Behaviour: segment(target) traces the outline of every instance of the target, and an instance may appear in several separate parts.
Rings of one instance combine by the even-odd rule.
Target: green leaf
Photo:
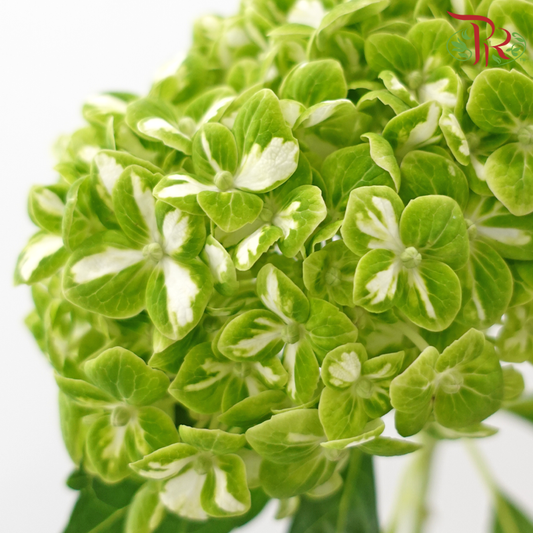
[[[382,434],[385,428],[385,425],[381,419],[376,419],[367,423],[357,435],[351,437],[335,440],[330,440],[321,444],[321,447],[332,450],[343,450],[351,448],[358,448],[364,444],[375,440],[378,436]]]
[[[180,436],[183,442],[202,450],[211,452],[217,455],[230,454],[235,453],[246,444],[246,439],[244,435],[230,433],[217,429],[200,429],[181,425],[179,429]]]
[[[383,136],[391,145],[394,150],[397,157],[401,159],[409,152],[425,146],[437,143],[441,139],[441,135],[439,131],[439,122],[442,112],[441,108],[436,102],[428,102],[406,111],[394,117],[388,122],[383,131]]]
[[[340,216],[345,212],[351,191],[359,187],[375,185],[384,185],[392,188],[394,184],[393,180],[388,171],[377,164],[371,156],[371,144],[361,144],[357,146],[344,148],[334,152],[326,158],[322,167],[322,173],[327,189],[326,201],[329,211]]]
[[[174,340],[179,340],[185,337],[198,323],[202,317],[213,290],[213,281],[208,267],[198,260],[179,262],[165,256],[154,269],[148,283],[146,305],[149,314],[154,324],[163,335]]]
[[[371,111],[369,108],[379,100],[382,104],[390,107],[395,114],[399,114],[409,109],[410,108],[404,101],[387,90],[383,89],[378,89],[380,90],[369,91],[360,98],[357,103],[357,109]],[[376,133],[371,135],[377,135]]]
[[[494,512],[493,525],[492,533],[533,533],[533,522],[531,518],[505,495],[499,492],[496,498],[496,508]]]
[[[500,256],[491,246],[481,241],[477,241],[470,244],[470,255],[467,265],[457,272],[461,283],[462,293],[462,308],[457,320],[466,325],[482,329],[487,328],[499,321],[509,305],[513,292],[513,280],[511,272],[505,261]]]
[[[342,533],[358,532],[363,533],[379,533],[373,464],[372,458],[353,449],[350,458],[350,462],[343,474],[344,481],[342,490],[324,499],[316,500],[304,496],[301,500],[299,509],[295,515],[291,526],[290,533],[323,533],[327,531]]]
[[[370,156],[375,163],[389,174],[393,181],[397,192],[400,190],[401,178],[400,169],[396,160],[392,149],[389,143],[380,135],[373,133],[368,133],[362,136],[363,139],[368,141],[370,145]]]
[[[419,105],[419,103],[415,95],[413,90],[409,89],[403,84],[395,73],[389,70],[385,70],[380,72],[378,76],[382,81],[388,91],[402,101],[407,107],[415,107]]]
[[[293,129],[302,149],[308,157],[315,159],[320,162],[336,150],[361,143],[361,135],[371,129],[372,119],[368,114],[359,112],[354,104],[349,100],[340,99],[317,104],[302,113],[296,122]]]
[[[257,283],[256,288],[257,294],[265,306],[282,319],[288,324],[293,322],[302,323],[306,321],[309,315],[309,302],[304,294],[289,277],[280,270],[271,264],[266,264],[257,275]]]
[[[329,243],[322,249],[309,255],[303,262],[303,277],[305,285],[311,297],[320,298],[340,305],[353,306],[354,276],[359,258],[348,249],[342,240],[338,240]]]
[[[326,440],[322,426],[316,409],[299,409],[275,415],[269,420],[247,430],[246,438],[251,447],[263,458],[273,462],[285,465],[311,458],[320,447],[320,443]]]
[[[389,3],[387,0],[352,0],[335,6],[323,18],[317,30],[316,38],[318,47],[323,49],[329,36],[335,34],[336,31],[344,27],[359,23],[371,18],[381,12],[388,7]]]
[[[263,205],[262,200],[256,195],[240,191],[223,192],[207,191],[201,191],[198,195],[198,202],[201,207],[207,216],[224,231],[229,233],[236,231],[246,225],[255,221],[261,212]]]
[[[240,156],[240,165],[234,180],[234,186],[241,190],[251,192],[266,192],[275,188],[287,180],[297,169],[299,151],[297,143],[284,119],[278,99],[271,90],[265,89],[258,92],[242,107],[237,116],[233,130]]]
[[[533,117],[533,82],[530,78],[516,70],[508,71],[501,69],[486,69],[477,76],[472,86],[466,109],[471,118],[477,126],[483,130],[494,133],[517,133],[523,125],[531,124]]]
[[[130,351],[116,346],[103,352],[96,358],[91,360],[85,364],[85,370],[90,380],[102,390],[119,400],[135,406],[150,405],[166,395],[170,383],[168,377],[161,371],[152,369],[139,357]]]
[[[374,72],[378,73],[384,70],[391,70],[400,74],[406,74],[420,69],[420,59],[416,48],[404,37],[397,35],[382,33],[376,33],[369,36],[365,42],[365,57],[369,66]]]
[[[400,223],[400,234],[403,244],[407,247],[414,247],[422,256],[423,260],[428,259],[442,262],[457,270],[465,265],[469,256],[469,240],[466,226],[461,209],[455,200],[446,196],[429,195],[416,198],[410,202],[403,212]]]
[[[95,193],[93,188],[94,184],[90,176],[86,176],[77,180],[71,187],[67,195],[62,225],[62,233],[63,241],[68,249],[73,250],[77,248],[93,235],[105,229],[94,212],[92,202]]]
[[[507,405],[505,409],[515,414],[528,421],[533,423],[533,399],[531,395]]]
[[[439,120],[439,125],[446,141],[448,147],[458,162],[465,166],[471,163],[469,144],[465,134],[455,114],[450,110],[445,108],[445,103],[440,102],[444,108],[443,112]],[[447,100],[451,103],[454,99],[445,97],[444,102]],[[462,90],[461,86],[459,86],[459,92],[463,91]],[[443,93],[446,95],[452,93]]]
[[[311,298],[309,319],[305,325],[307,333],[307,337],[315,354],[320,362],[322,362],[327,353],[339,346],[357,341],[358,330],[351,320],[341,311],[335,306],[323,300]]]
[[[378,437],[373,440],[365,444],[358,446],[359,450],[366,454],[387,457],[406,455],[414,452],[418,450],[422,447],[420,444],[406,440],[383,437]]]
[[[390,250],[401,253],[403,246],[400,238],[398,225],[400,217],[404,207],[400,198],[391,188],[383,186],[372,186],[355,189],[351,192],[341,233],[348,248],[357,255],[364,256],[367,251],[378,249]]]
[[[309,107],[327,100],[335,100],[345,98],[347,94],[347,87],[342,67],[337,61],[330,59],[325,59],[301,64],[294,68],[286,77],[280,90],[282,98],[294,100],[301,102],[304,106]]]
[[[518,306],[514,308],[508,309],[503,320],[503,327],[499,333],[497,339],[497,346],[499,350],[499,355],[502,360],[510,362],[523,362],[532,360],[533,350],[533,336],[527,328],[533,315],[531,303],[524,306]]]
[[[455,62],[445,48],[447,42],[449,38],[454,32],[453,26],[446,20],[440,18],[433,20],[425,20],[417,23],[408,32],[407,37],[416,48],[420,56],[422,65],[426,71],[439,68],[444,65],[453,65]]]
[[[485,172],[487,184],[494,194],[514,216],[522,216],[533,213],[533,156],[529,147],[516,143],[512,143],[503,146],[489,156],[485,165]]]
[[[106,392],[101,390],[96,386],[89,383],[81,379],[67,378],[56,374],[55,379],[60,391],[76,402],[79,406],[95,409],[101,408],[113,403],[116,400]]]
[[[501,404],[503,393],[503,379],[502,370],[493,346],[485,340],[483,334],[475,330],[470,330],[458,340],[451,344],[441,355],[438,359],[435,368],[440,375],[435,398],[435,412],[436,420],[445,427],[458,428],[466,427],[480,422],[498,410]]]
[[[417,150],[407,154],[401,163],[402,184],[399,195],[405,204],[419,196],[434,195],[441,195],[448,196],[454,199],[462,209],[466,208],[469,196],[469,188],[467,179],[460,167],[448,159],[438,154]]]
[[[69,253],[64,247],[62,237],[44,232],[40,232],[32,236],[18,258],[15,273],[15,283],[33,284],[49,277],[62,267],[69,257]]]

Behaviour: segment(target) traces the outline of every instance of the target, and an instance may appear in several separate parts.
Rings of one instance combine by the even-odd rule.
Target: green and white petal
[[[443,66],[432,71],[418,90],[420,97],[420,103],[425,103],[431,101],[437,102],[439,104],[451,114],[457,106],[463,91],[461,80],[459,76],[451,66]]]
[[[213,282],[208,267],[198,260],[179,262],[168,257],[164,257],[154,270],[149,280],[147,290],[146,306],[151,319],[161,333],[171,339],[178,340],[186,336],[200,321],[213,290]]]
[[[428,102],[404,112],[394,117],[388,122],[383,131],[383,137],[390,143],[394,150],[397,157],[401,159],[410,151],[439,142],[442,136],[440,132],[439,123],[442,112],[441,106],[434,102]]]
[[[145,139],[159,141],[169,147],[184,153],[190,155],[192,151],[191,137],[190,132],[181,131],[175,110],[171,105],[164,101],[153,98],[143,98],[135,101],[128,105],[126,116],[126,122],[138,135]]]
[[[88,432],[86,444],[86,451],[91,464],[101,478],[108,483],[115,483],[124,479],[130,475],[129,463],[130,461],[125,441],[127,426],[113,426],[110,413],[103,415],[94,422]]]
[[[270,224],[265,224],[248,236],[237,245],[233,252],[233,258],[236,270],[245,271],[250,269],[261,257],[265,253],[283,236],[283,231],[279,228]]]
[[[397,305],[413,323],[430,331],[441,331],[449,327],[456,317],[461,307],[461,286],[456,273],[447,264],[428,260],[422,262],[419,267],[408,269],[405,289],[401,298]]]
[[[62,237],[44,232],[40,232],[32,236],[18,258],[15,273],[15,283],[19,283],[32,284],[47,278],[56,273],[65,263],[69,256],[69,252],[64,248]]]
[[[302,323],[306,321],[309,315],[309,303],[305,295],[289,277],[280,270],[271,264],[267,264],[262,268],[257,277],[256,291],[261,300],[264,305],[282,319],[285,323],[290,324],[294,322]]]
[[[173,174],[162,179],[154,189],[154,194],[156,198],[165,202],[188,213],[200,215],[204,212],[198,204],[197,199],[198,194],[205,191],[217,192],[218,190],[211,181],[204,180],[184,174]]]
[[[232,320],[225,326],[218,342],[218,349],[227,357],[235,361],[260,361],[277,354],[283,346],[283,340],[287,327],[283,321],[275,314],[269,311],[257,309],[245,312]]]
[[[203,191],[198,194],[198,203],[207,216],[221,229],[227,233],[235,232],[244,226],[255,221],[261,212],[263,207],[263,201],[257,195],[245,192],[235,190],[226,192],[220,192],[215,189],[215,191]]]
[[[159,526],[163,520],[165,515],[165,509],[159,497],[160,487],[157,482],[148,482],[139,489],[133,498],[129,507],[126,521],[124,533],[153,533]]]
[[[370,91],[365,94],[358,100],[357,105],[358,110],[366,111],[372,114],[372,108],[378,100],[382,104],[390,107],[396,115],[410,109],[410,106],[406,104],[403,100],[393,94],[388,90],[379,88],[381,89]]]
[[[455,114],[451,111],[445,108],[439,120],[439,125],[446,141],[447,145],[457,161],[462,165],[466,166],[471,163],[469,145],[466,136],[459,123]]]
[[[397,304],[404,288],[405,278],[401,261],[394,253],[388,250],[373,250],[365,255],[358,263],[355,273],[353,298],[355,304],[360,306],[371,312],[384,312]]]
[[[58,386],[62,393],[63,393],[76,402],[78,405],[92,409],[99,409],[107,407],[109,404],[116,403],[116,400],[113,396],[88,382],[81,379],[73,379],[64,377],[56,374],[55,379]]]
[[[160,499],[168,510],[188,520],[201,521],[205,520],[209,517],[202,507],[201,495],[207,478],[207,474],[202,472],[197,472],[193,466],[165,483],[163,490],[160,494]]]
[[[469,238],[465,221],[460,207],[455,200],[447,196],[429,195],[412,199],[402,214],[400,225],[400,233],[403,244],[407,248],[406,253],[413,249],[425,259],[440,261],[457,270],[465,265],[469,256]],[[409,268],[409,260],[405,263],[406,257],[402,254],[402,262]],[[414,262],[420,262],[415,257]]]
[[[532,304],[522,306],[518,306],[507,311],[503,320],[503,327],[500,332],[496,341],[496,346],[499,352],[499,357],[504,361],[516,363],[521,363],[527,361],[533,361],[533,337],[530,326],[533,322],[533,313]]]
[[[211,235],[208,235],[204,249],[200,255],[201,259],[206,263],[210,269],[214,282],[214,287],[221,295],[231,295],[236,291],[238,286],[236,270],[232,259],[230,255],[222,245]]]
[[[125,152],[110,150],[101,150],[94,157],[91,168],[91,179],[93,180],[94,192],[94,209],[102,223],[110,229],[117,229],[117,223],[113,210],[112,197],[114,186],[124,170],[128,167],[134,165],[142,167],[154,174],[161,171],[157,167],[147,161],[133,156]]]
[[[513,294],[513,277],[509,268],[506,263],[496,251],[489,245],[481,241],[471,243],[470,257],[466,266],[457,272],[462,288],[462,308],[457,319],[467,326],[485,329],[498,322],[507,309]]]
[[[373,133],[368,133],[362,136],[363,139],[368,141],[370,146],[370,156],[375,163],[389,174],[393,181],[397,192],[400,190],[401,180],[401,175],[399,167],[390,144],[380,135]]]
[[[125,234],[133,241],[143,245],[158,241],[158,234],[155,211],[156,200],[152,193],[161,176],[156,176],[140,166],[131,166],[126,168],[117,181],[113,190],[113,206],[118,221]]]
[[[104,232],[96,235],[75,251],[66,264],[63,279],[63,290],[66,298],[73,303],[85,309],[113,318],[128,318],[136,315],[145,308],[145,290],[154,264],[147,262],[142,252],[122,234],[115,232]]]
[[[343,390],[351,386],[358,380],[361,375],[363,363],[368,359],[367,352],[362,344],[351,343],[339,347],[329,352],[322,364],[321,375],[325,385],[330,388],[338,390]]]
[[[28,209],[29,215],[32,221],[43,230],[55,234],[61,234],[62,226],[62,221],[65,210],[66,197],[68,190],[68,186],[58,184],[46,187],[42,186],[35,186],[31,188],[28,200]]]
[[[312,398],[318,384],[320,373],[318,362],[310,344],[307,339],[302,339],[295,343],[286,345],[283,354],[283,365],[288,373],[287,393],[294,403],[298,405],[304,404]]]
[[[193,159],[195,171],[199,176],[208,179],[212,179],[224,172],[228,172],[232,175],[236,173],[238,162],[238,155],[237,146],[233,135],[230,130],[223,125],[218,123],[208,123],[201,128],[195,136],[193,143]]]
[[[203,488],[201,497],[202,507],[210,516],[219,517],[236,516],[244,514],[250,508],[251,502],[251,498],[246,479],[246,469],[242,458],[237,455],[230,454],[218,457],[213,460],[212,469],[208,472],[206,481]]]
[[[155,210],[158,231],[157,238],[154,242],[161,243],[162,252],[176,260],[182,260],[193,259],[198,256],[204,245],[206,236],[205,221],[204,217],[189,214],[164,202],[158,201]]]
[[[186,356],[182,365],[175,379],[171,385],[169,391],[177,400],[190,409],[202,414],[212,414],[220,410],[223,395],[233,369],[233,363],[226,359],[215,354],[212,349],[211,343],[207,342],[193,347]]]
[[[389,70],[384,70],[379,73],[378,77],[382,80],[387,90],[402,101],[409,107],[413,108],[419,105],[419,103],[413,91],[411,90],[403,84],[395,73]]]
[[[475,231],[478,237],[488,243],[504,258],[525,261],[533,260],[533,214],[519,217],[512,215],[495,197],[480,197],[472,194],[464,216],[476,226],[471,231]]]
[[[446,49],[446,43],[454,31],[453,27],[448,20],[440,18],[432,20],[424,20],[415,24],[409,31],[407,35],[408,39],[415,45],[422,61],[423,68],[426,72],[440,67],[444,65],[455,65],[455,60]]]
[[[96,94],[89,98],[85,101],[82,109],[82,113],[85,119],[90,123],[97,125],[103,126],[107,125],[110,118],[118,120],[123,119],[126,113],[128,103],[136,98],[134,94],[110,92],[104,93]]]
[[[140,476],[150,480],[162,480],[171,478],[178,474],[195,460],[199,452],[195,447],[182,443],[176,443],[155,451],[147,455],[142,459],[130,464],[131,469]]]
[[[327,210],[319,188],[312,185],[304,185],[293,190],[287,199],[286,198],[281,208],[272,219],[272,223],[283,231],[283,238],[279,241],[279,246],[282,253],[288,257],[294,257],[300,250],[308,238],[320,223],[326,218]]]
[[[369,250],[382,249],[388,250],[401,254],[404,248],[400,238],[398,222],[404,207],[400,198],[391,188],[384,186],[371,186],[358,188],[351,192],[341,233],[348,248],[357,255],[362,256]]]
[[[276,356],[259,362],[253,362],[251,365],[250,374],[268,388],[275,389],[279,389],[284,388],[288,380],[288,375],[281,362]]]
[[[275,188],[287,180],[297,170],[299,151],[298,144],[284,119],[278,99],[271,90],[264,89],[252,97],[239,111],[233,130],[241,158],[240,165],[234,180],[234,186],[239,189],[251,192],[266,192]]]
[[[249,444],[262,458],[285,465],[310,458],[316,451],[322,442],[326,440],[322,426],[316,409],[297,409],[274,415],[271,419],[247,430],[246,437]]]
[[[512,143],[503,146],[489,156],[485,165],[485,175],[488,186],[494,194],[511,213],[516,216],[523,216],[533,213],[533,156],[530,144]]]
[[[356,447],[364,453],[375,456],[388,457],[401,456],[413,453],[422,448],[422,445],[412,441],[387,437],[378,437]]]
[[[137,406],[149,405],[164,397],[170,384],[168,377],[163,372],[151,368],[139,357],[132,352],[120,347],[115,347],[107,350],[85,364],[84,369],[92,383],[118,400]]]

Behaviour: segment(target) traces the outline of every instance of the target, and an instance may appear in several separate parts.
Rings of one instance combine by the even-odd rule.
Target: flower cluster
[[[168,76],[155,82],[147,96],[108,92],[91,99],[82,108],[87,125],[58,143],[57,184],[31,188],[28,214],[39,229],[19,256],[15,281],[31,285],[35,308],[26,322],[54,369],[60,392],[61,425],[67,450],[79,469],[69,482],[82,491],[71,521],[74,525],[94,499],[101,502],[91,517],[98,524],[112,519],[127,533],[150,533],[193,521],[205,524],[205,531],[227,532],[254,517],[271,497],[281,500],[280,517],[296,513],[294,531],[303,531],[307,498],[328,498],[334,515],[350,512],[342,503],[373,455],[401,455],[417,451],[425,440],[407,438],[420,433],[433,440],[494,434],[482,421],[523,394],[520,371],[500,362],[533,363],[533,63],[530,58],[493,68],[460,62],[448,52],[446,41],[461,28],[466,39],[469,26],[448,16],[443,2],[376,0],[243,0],[239,14],[231,18],[205,17],[195,24],[193,46],[183,63]],[[476,12],[530,37],[533,4],[520,0],[481,2]],[[399,438],[385,437],[383,416],[392,410]]]

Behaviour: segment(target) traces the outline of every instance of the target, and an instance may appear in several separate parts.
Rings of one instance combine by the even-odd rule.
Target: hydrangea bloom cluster
[[[162,533],[171,531],[228,532],[253,518],[271,498],[280,500],[278,517],[294,516],[291,532],[378,532],[371,457],[417,454],[391,532],[419,531],[424,519],[424,496],[431,454],[437,442],[464,437],[487,437],[497,431],[482,422],[504,406],[533,419],[532,400],[519,400],[525,385],[516,365],[533,361],[533,63],[527,54],[518,62],[466,63],[463,40],[473,39],[471,26],[448,15],[457,2],[380,0],[244,0],[238,15],[226,19],[209,15],[196,23],[192,48],[178,69],[155,82],[147,96],[115,92],[92,97],[82,108],[87,125],[58,143],[57,183],[31,188],[28,213],[38,229],[20,255],[15,280],[31,286],[35,307],[26,322],[54,370],[60,391],[61,426],[66,447],[78,469],[68,482],[81,493],[66,532]],[[512,58],[533,45],[533,4],[523,0],[465,1],[462,11],[488,17],[500,28],[513,28],[524,44],[506,47]],[[522,531],[527,518],[497,491],[496,531]],[[401,438],[385,437],[383,417],[393,409],[395,429]],[[461,33],[454,44],[460,55],[449,53],[450,36]]]

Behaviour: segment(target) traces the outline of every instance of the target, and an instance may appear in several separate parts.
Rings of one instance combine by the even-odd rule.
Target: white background
[[[0,530],[4,533],[61,533],[76,496],[63,484],[72,468],[60,438],[56,400],[56,388],[51,371],[23,324],[23,317],[31,308],[28,287],[12,287],[12,274],[17,254],[34,230],[26,216],[26,196],[31,183],[49,184],[55,180],[50,149],[55,137],[82,125],[79,110],[84,98],[99,91],[120,90],[142,93],[146,91],[157,68],[186,50],[190,41],[193,20],[202,13],[230,14],[237,10],[238,0],[4,0],[0,5],[0,230],[2,238],[0,261],[0,306],[2,334],[0,370]],[[460,442],[444,445],[437,458],[435,479],[430,492],[431,520],[427,533],[488,533],[489,497]],[[529,512],[533,512],[533,428],[509,416],[497,415],[489,422],[501,428],[500,434],[479,444],[500,482]],[[384,522],[390,515],[401,472],[409,458],[377,460],[379,510]],[[286,530],[286,524],[272,521],[272,505],[264,516],[246,529],[250,533],[280,533]]]

